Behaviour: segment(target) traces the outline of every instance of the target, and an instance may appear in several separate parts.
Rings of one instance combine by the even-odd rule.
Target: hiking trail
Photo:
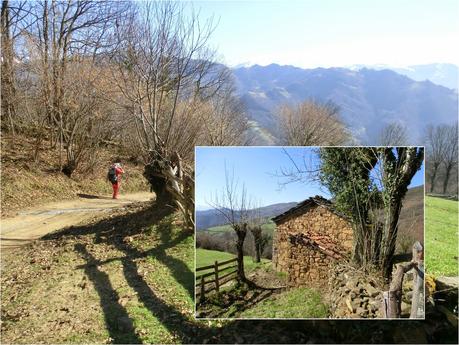
[[[131,203],[148,201],[152,199],[154,195],[148,192],[140,192],[120,195],[119,199],[113,199],[109,196],[102,196],[83,194],[78,194],[78,199],[55,202],[18,212],[16,216],[7,218],[1,220],[0,233],[0,245],[2,250],[13,248],[26,244],[43,236],[49,233],[69,226],[76,225],[98,214],[118,208],[122,208]]]

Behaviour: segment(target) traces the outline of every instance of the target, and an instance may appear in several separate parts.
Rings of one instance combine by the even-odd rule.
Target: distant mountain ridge
[[[249,118],[257,127],[258,135],[256,144],[269,145],[278,144],[278,131],[275,115],[277,108],[284,103],[296,103],[309,99],[325,102],[332,101],[340,107],[343,120],[360,144],[378,144],[377,139],[382,129],[389,123],[396,122],[406,126],[409,130],[411,144],[420,144],[425,126],[430,123],[451,123],[457,119],[457,92],[429,81],[416,81],[390,70],[377,70],[365,68],[354,70],[343,68],[328,68],[302,69],[297,67],[273,64],[266,66],[257,65],[232,69],[239,95],[246,107]]]
[[[201,230],[216,226],[223,225],[228,223],[225,217],[218,211],[214,209],[210,209],[212,210],[196,211],[196,229]],[[298,203],[294,202],[290,202],[288,203],[280,203],[274,204],[256,209],[259,213],[261,217],[266,218],[271,218],[284,212],[289,209],[293,207]]]
[[[428,80],[435,84],[443,86],[452,89],[458,90],[459,74],[459,68],[457,65],[448,63],[431,63],[433,64],[412,65],[401,67],[386,65],[357,65],[349,66],[350,69],[357,70],[364,68],[379,70],[388,69],[393,71],[399,74],[404,75],[416,81],[423,81]]]

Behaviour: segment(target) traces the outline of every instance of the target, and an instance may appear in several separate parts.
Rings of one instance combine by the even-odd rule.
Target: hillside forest
[[[246,145],[258,142],[257,129],[250,106],[242,97],[233,71],[218,61],[218,52],[207,45],[217,23],[213,18],[204,18],[184,4],[164,2],[82,1],[65,3],[48,1],[32,2],[2,0],[2,133],[8,144],[14,146],[23,135],[34,142],[29,161],[39,162],[46,146],[55,150],[56,169],[68,177],[93,169],[104,148],[119,149],[128,157],[148,167],[146,175],[160,201],[173,201],[182,212],[191,229],[193,225],[192,207],[193,153],[195,145]],[[289,145],[345,145],[355,143],[357,139],[342,117],[340,109],[336,104],[318,99],[304,99],[295,104],[279,103],[275,109],[275,125],[270,129],[277,142]],[[457,194],[457,124],[426,124],[423,136],[427,157],[427,188],[432,193]],[[368,144],[380,145],[407,145],[412,141],[409,127],[393,122],[384,127]],[[178,167],[179,173],[170,172]],[[165,183],[166,179],[175,183]]]

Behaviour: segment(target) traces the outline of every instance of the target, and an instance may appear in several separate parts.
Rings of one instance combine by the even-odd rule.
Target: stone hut
[[[352,249],[353,231],[348,219],[334,210],[333,205],[330,201],[319,196],[315,196],[308,199],[272,219],[277,226],[273,236],[273,255],[272,259],[274,268],[278,271],[287,273],[289,282],[292,286],[324,286],[327,282],[329,275],[329,266],[336,260],[346,260],[350,255]]]

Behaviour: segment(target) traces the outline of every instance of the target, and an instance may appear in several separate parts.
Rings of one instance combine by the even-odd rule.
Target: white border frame
[[[424,318],[418,318],[414,319],[408,318],[261,318],[206,318],[196,317],[197,310],[196,295],[196,235],[197,231],[196,226],[196,203],[195,206],[194,215],[195,219],[194,240],[194,311],[193,317],[196,321],[214,321],[223,320],[227,321],[244,320],[284,320],[288,321],[295,320],[301,320],[305,321],[310,320],[318,320],[322,321],[329,320],[352,321],[361,321],[363,320],[373,322],[393,320],[420,321],[426,320],[425,315],[426,305],[425,300],[426,282],[425,278],[426,274],[425,255],[426,251],[425,230],[425,209],[426,187],[425,183],[426,175],[426,162],[425,145],[421,145],[417,146],[413,145],[389,146],[374,145],[342,146],[295,146],[283,145],[245,146],[213,146],[203,145],[203,146],[194,146],[194,170],[196,174],[196,153],[198,148],[207,148],[230,149],[238,148],[241,149],[266,148],[270,149],[291,148],[306,148],[310,149],[317,148],[363,148],[372,147],[376,148],[403,147],[415,147],[424,149],[424,156],[423,163],[424,167],[423,182],[423,226],[424,272],[424,284],[423,288],[424,304]],[[196,202],[196,176],[195,179],[195,192],[194,199]]]

